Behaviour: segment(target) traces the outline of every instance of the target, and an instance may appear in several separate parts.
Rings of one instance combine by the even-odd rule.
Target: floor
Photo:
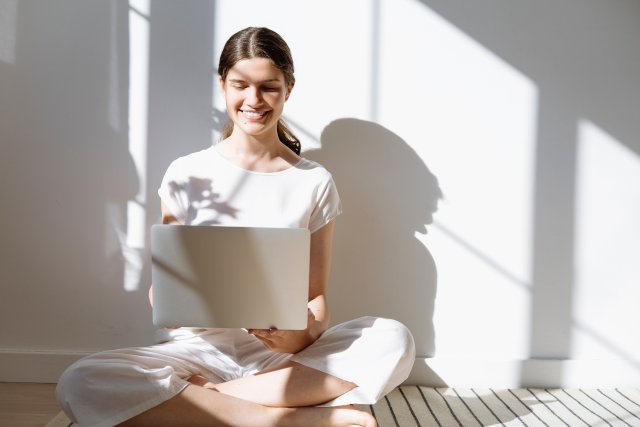
[[[0,426],[23,427],[42,427],[60,411],[55,398],[55,384],[10,383],[0,383]]]
[[[394,390],[375,405],[361,407],[376,416],[380,427],[430,426],[449,427],[481,426],[532,427],[578,426],[629,427],[640,426],[640,389],[464,389],[440,389],[412,386],[404,386]],[[0,383],[0,426],[25,427],[37,426],[42,427],[60,413],[54,395],[56,384]],[[66,427],[70,423],[61,413],[52,424]]]
[[[435,388],[412,386],[403,386],[394,390],[369,409],[377,418],[379,427],[420,427],[424,426],[455,427],[484,427],[489,426],[516,427],[554,427],[558,426],[579,427],[591,426],[614,427],[640,427],[640,390],[635,388],[585,389],[542,389],[522,388],[518,389],[452,388]]]

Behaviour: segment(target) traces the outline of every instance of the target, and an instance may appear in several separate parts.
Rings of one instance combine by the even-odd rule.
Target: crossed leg
[[[312,406],[326,402],[353,389],[357,385],[294,362],[288,362],[282,366],[251,376],[224,383],[214,384],[199,376],[192,377],[191,382],[182,392],[161,404],[125,422],[121,426],[173,426],[177,425],[192,426],[206,425],[211,426],[359,426],[371,427],[377,425],[371,415],[351,407],[323,408]]]
[[[298,363],[291,361],[287,361],[283,365],[263,371],[258,374],[218,384],[211,383],[201,376],[195,376],[188,380],[194,384],[213,389],[225,394],[271,407],[298,407],[313,406],[327,402],[355,388],[356,384],[344,380]]]

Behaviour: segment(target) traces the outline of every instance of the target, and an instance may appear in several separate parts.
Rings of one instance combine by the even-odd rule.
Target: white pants
[[[297,354],[274,353],[266,349],[258,339],[242,330],[236,329],[187,331],[168,342],[148,347],[132,348],[102,352],[83,358],[69,367],[60,378],[57,388],[57,395],[60,406],[68,416],[82,426],[113,426],[152,408],[176,395],[189,384],[186,379],[197,374],[215,383],[224,382],[254,374],[290,360],[354,383],[358,387],[321,406],[335,406],[349,404],[373,404],[407,378],[414,362],[415,352],[413,337],[407,328],[397,321],[372,317],[364,317],[329,328],[316,342]]]

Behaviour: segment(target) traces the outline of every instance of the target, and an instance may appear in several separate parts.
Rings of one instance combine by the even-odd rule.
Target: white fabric
[[[394,320],[366,317],[335,326],[326,331],[314,344],[294,355],[274,353],[266,349],[260,341],[242,330],[192,329],[162,330],[164,343],[149,347],[116,350],[99,353],[80,360],[67,369],[59,380],[57,394],[60,405],[67,415],[82,426],[110,426],[122,422],[155,406],[179,393],[187,385],[186,378],[198,373],[215,383],[244,377],[281,364],[288,359],[357,384],[357,388],[322,406],[334,406],[348,404],[372,404],[407,378],[415,358],[414,341],[408,329]],[[281,227],[306,227],[313,233],[340,214],[341,207],[338,193],[330,173],[317,163],[302,158],[294,167],[275,173],[257,173],[242,169],[228,161],[212,147],[177,159],[169,166],[158,192],[164,204],[177,219],[188,225],[215,225]]]
[[[337,190],[330,173],[317,163],[303,158],[293,167],[280,172],[264,173],[245,170],[228,161],[213,147],[176,159],[168,168],[158,192],[163,203],[178,220],[187,225],[209,225],[283,227],[307,228],[312,232],[316,231],[341,213],[341,205]]]
[[[234,329],[213,329],[194,334],[186,334],[169,342],[145,348],[132,348],[102,352],[84,358],[72,365],[59,380],[57,391],[59,404],[67,415],[82,426],[113,426],[155,406],[180,392],[188,384],[185,379],[198,373],[215,383],[244,377],[281,364],[288,359],[355,383],[360,386],[321,406],[335,406],[347,404],[373,404],[407,378],[415,358],[414,341],[408,329],[397,321],[372,317],[363,317],[330,328],[313,344],[295,355],[269,352],[258,339],[242,330]]]

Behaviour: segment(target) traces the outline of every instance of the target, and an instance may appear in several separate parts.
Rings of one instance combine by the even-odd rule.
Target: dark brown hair
[[[247,27],[231,36],[224,46],[220,56],[218,74],[225,82],[229,71],[239,60],[255,58],[267,58],[284,74],[285,82],[291,88],[295,83],[293,59],[289,47],[279,34],[267,28],[261,27]],[[277,124],[277,132],[279,140],[299,156],[301,149],[300,141],[280,118]],[[222,131],[222,139],[227,138],[233,130],[233,122],[229,119]]]

